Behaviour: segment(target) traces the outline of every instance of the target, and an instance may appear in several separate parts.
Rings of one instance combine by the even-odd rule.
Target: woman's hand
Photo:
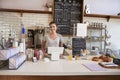
[[[51,55],[47,53],[44,53],[44,57],[51,58]]]
[[[60,54],[60,59],[65,59],[63,54]]]
[[[48,53],[44,53],[44,57],[47,57],[48,55]]]

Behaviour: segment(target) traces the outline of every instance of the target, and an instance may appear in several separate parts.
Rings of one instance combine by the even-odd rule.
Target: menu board
[[[73,34],[73,28],[75,23],[79,23],[82,22],[83,18],[82,20],[82,15],[83,5],[82,7],[83,3],[83,0],[54,0],[54,20],[58,26],[58,33],[63,34]]]
[[[86,49],[86,40],[83,38],[72,38],[72,52],[73,56],[78,55],[80,56],[81,54],[81,49]]]

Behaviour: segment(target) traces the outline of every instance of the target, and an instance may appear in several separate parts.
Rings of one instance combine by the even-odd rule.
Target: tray
[[[111,65],[100,63],[98,63],[99,65],[105,68],[109,68],[116,69],[120,69],[120,65],[116,66],[117,65]],[[114,64],[114,63],[113,62],[113,64]]]

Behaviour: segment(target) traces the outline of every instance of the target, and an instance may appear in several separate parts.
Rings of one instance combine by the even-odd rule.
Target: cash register
[[[65,47],[48,47],[48,54],[52,55],[51,56],[51,60],[52,60],[56,61],[60,59],[60,54],[63,54],[64,48]]]

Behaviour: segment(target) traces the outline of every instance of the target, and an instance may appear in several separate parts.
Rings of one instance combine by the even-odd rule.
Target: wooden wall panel
[[[0,80],[120,80],[120,79],[119,75],[104,75],[106,76],[102,75],[104,76],[100,75],[95,75],[97,76],[93,75],[92,76],[88,75],[76,76],[27,76],[29,75],[25,76],[21,76],[17,75],[16,76],[12,75],[13,76],[2,75],[4,76],[0,76]]]

